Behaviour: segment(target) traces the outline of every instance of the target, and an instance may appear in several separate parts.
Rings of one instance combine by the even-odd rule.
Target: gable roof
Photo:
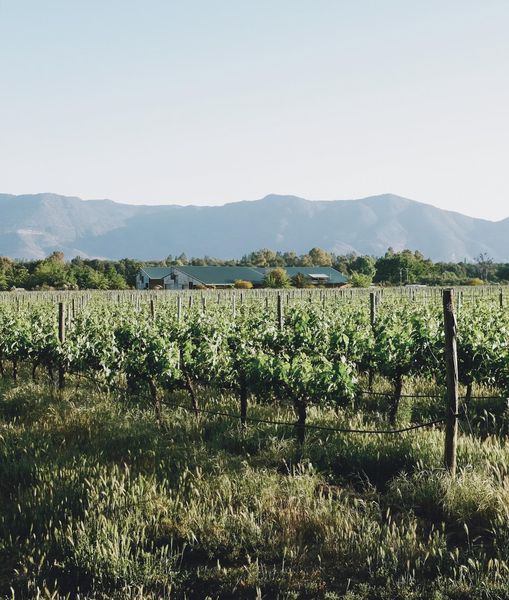
[[[294,277],[296,274],[300,273],[310,279],[325,280],[329,283],[334,284],[342,284],[347,282],[349,280],[345,276],[335,269],[331,267],[303,267],[300,266],[296,267],[282,267],[287,273],[290,278]],[[274,268],[264,268],[259,270],[265,274]]]
[[[274,267],[265,268],[261,267],[223,266],[190,266],[152,267],[143,267],[140,271],[151,279],[163,279],[168,276],[174,271],[178,271],[207,285],[233,285],[236,280],[243,280],[250,281],[255,284],[262,284],[267,272],[271,271]],[[334,268],[330,267],[283,267],[290,278],[301,272],[307,279],[325,280],[332,284],[342,284],[347,282],[347,278]]]
[[[329,283],[337,284],[346,283],[348,278],[332,267],[287,267],[285,269],[290,277],[294,277],[298,272],[309,278],[318,278],[323,279],[323,276],[326,276]]]
[[[151,279],[162,279],[170,275],[172,271],[172,267],[143,267],[139,270],[146,275]]]
[[[262,283],[264,278],[264,273],[252,267],[226,266],[176,266],[173,270],[181,272],[207,285],[228,285],[233,284],[237,280],[245,280],[254,283]]]

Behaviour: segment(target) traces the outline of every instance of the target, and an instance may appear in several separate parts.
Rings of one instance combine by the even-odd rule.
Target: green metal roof
[[[230,266],[174,266],[170,267],[145,267],[140,270],[151,279],[162,279],[170,275],[174,270],[179,271],[197,280],[206,285],[232,285],[237,280],[241,280],[250,281],[255,284],[259,284],[263,283],[265,274],[274,268]],[[305,277],[312,280],[314,275],[317,276],[316,280],[323,279],[326,283],[335,284],[342,284],[347,282],[347,278],[338,271],[331,267],[284,267],[290,278],[294,276],[298,273],[302,273]]]
[[[307,277],[312,277],[312,275],[327,275],[329,283],[338,284],[345,283],[348,281],[347,278],[334,268],[330,267],[287,267],[286,270],[289,276],[292,277],[296,275],[297,273],[301,273]]]
[[[167,276],[171,274],[172,270],[172,267],[144,267],[140,270],[143,272],[151,279],[162,279]]]
[[[323,276],[327,276],[326,283],[337,284],[342,284],[347,282],[347,278],[337,270],[331,267],[302,267],[284,267],[290,278],[294,277],[297,273],[302,273],[307,279],[313,279],[314,274],[318,276],[317,279],[324,279]],[[269,268],[262,270],[265,272],[272,270]]]
[[[227,266],[176,266],[174,271],[179,271],[207,285],[228,285],[233,284],[237,280],[251,281],[253,283],[262,283],[265,275],[260,271],[254,268],[249,267]]]

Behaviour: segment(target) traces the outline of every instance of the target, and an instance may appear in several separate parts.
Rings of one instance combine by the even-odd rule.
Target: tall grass
[[[60,397],[44,386],[29,384],[0,390],[0,596],[6,598],[317,598],[358,600],[376,598],[509,598],[509,569],[506,550],[509,542],[509,450],[503,436],[462,434],[459,446],[460,475],[453,482],[442,468],[443,432],[436,428],[394,436],[368,436],[310,431],[303,452],[296,448],[292,427],[257,424],[244,431],[225,417],[195,416],[182,409],[165,408],[162,429],[157,426],[150,405],[139,398],[128,401],[94,391],[91,387],[70,388]],[[315,407],[309,413],[309,423],[352,425],[378,424],[377,407],[361,419],[356,407],[341,412]],[[251,415],[292,420],[292,410],[251,404]],[[235,412],[236,399],[207,392],[207,406]],[[416,402],[401,411],[425,410]],[[169,404],[188,401],[179,395],[169,399]]]

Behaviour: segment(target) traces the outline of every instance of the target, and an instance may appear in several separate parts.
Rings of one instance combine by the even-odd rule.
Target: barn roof
[[[327,282],[333,284],[342,284],[348,281],[346,277],[334,268],[330,267],[284,267],[290,278],[294,277],[298,273],[302,273],[306,278],[323,280],[326,278]]]
[[[179,271],[197,280],[206,285],[232,285],[237,280],[243,280],[250,281],[255,284],[262,284],[267,272],[271,271],[274,267],[265,268],[257,267],[227,266],[190,266],[152,267],[145,267],[141,269],[150,279],[162,279],[168,276],[174,271]],[[308,280],[323,281],[332,284],[342,284],[347,282],[347,278],[334,268],[330,267],[283,267],[290,278],[301,272]]]
[[[264,278],[264,273],[252,267],[226,266],[178,266],[173,269],[179,271],[207,285],[228,285],[233,284],[237,280],[245,280],[254,283],[262,283]]]
[[[167,276],[171,274],[172,270],[172,267],[143,267],[141,270],[151,279],[162,279]]]

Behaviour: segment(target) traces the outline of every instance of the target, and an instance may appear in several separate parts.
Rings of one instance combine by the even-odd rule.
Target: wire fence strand
[[[305,428],[310,429],[339,433],[350,433],[379,435],[388,434],[398,434],[436,425],[445,422],[446,418],[442,418],[420,424],[418,424],[396,429],[369,429],[347,428],[325,426],[306,423]],[[190,406],[172,403],[168,406],[172,408],[180,408],[192,412],[197,412],[217,416],[221,416],[237,420],[241,420],[241,415],[222,411],[214,411],[207,409],[200,408],[196,409]],[[265,419],[250,417],[246,417],[245,421],[282,426],[295,427],[297,423],[293,422]]]

